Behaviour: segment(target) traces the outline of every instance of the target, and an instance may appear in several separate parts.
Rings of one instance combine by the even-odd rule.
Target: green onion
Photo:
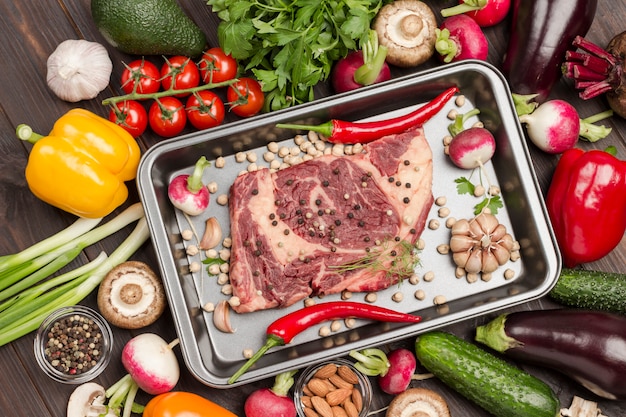
[[[0,258],[0,339],[0,347],[36,329],[47,316],[58,308],[77,304],[96,288],[111,269],[130,258],[133,253],[149,239],[149,232],[141,203],[136,203],[108,222],[94,229],[101,219],[80,219],[66,229],[18,253]],[[137,224],[129,236],[108,257],[103,252],[94,260],[80,267],[52,278],[46,279],[77,257],[84,248],[101,240],[137,220]]]

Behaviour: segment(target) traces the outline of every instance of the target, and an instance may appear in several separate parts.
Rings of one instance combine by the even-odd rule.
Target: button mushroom
[[[67,407],[67,417],[113,417],[117,415],[112,410],[108,411],[108,407],[104,404],[106,397],[104,387],[96,383],[90,382],[79,385],[70,396]]]
[[[386,46],[388,50],[386,59],[388,63],[401,67],[413,67],[423,63],[433,55],[435,49],[437,21],[432,9],[422,1],[414,0],[397,0],[384,6],[377,15],[373,24],[373,28],[378,34],[380,45]]]
[[[112,269],[103,280],[99,287],[97,299],[98,307],[105,319],[115,326],[126,329],[136,329],[144,327],[156,321],[164,311],[166,303],[164,290],[161,280],[146,263],[135,261],[126,261]]]
[[[387,410],[386,417],[450,417],[449,409],[446,402],[442,396],[432,390],[421,388],[410,388],[398,395],[392,400]]]

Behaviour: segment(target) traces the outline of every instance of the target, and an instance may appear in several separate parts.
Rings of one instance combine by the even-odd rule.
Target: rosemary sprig
[[[375,272],[385,271],[385,277],[394,277],[392,276],[406,277],[412,275],[415,269],[421,261],[417,255],[417,249],[415,245],[404,240],[396,242],[390,239],[386,239],[378,250],[369,250],[364,257],[339,265],[334,265],[329,267],[341,273],[364,269],[369,269]],[[392,242],[393,246],[389,245]]]

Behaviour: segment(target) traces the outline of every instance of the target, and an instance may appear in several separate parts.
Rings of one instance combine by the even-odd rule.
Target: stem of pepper
[[[238,380],[241,375],[242,375],[255,363],[270,349],[277,346],[281,346],[285,344],[284,340],[281,338],[271,334],[267,336],[266,343],[250,358],[235,372],[228,381],[228,384],[232,384]]]

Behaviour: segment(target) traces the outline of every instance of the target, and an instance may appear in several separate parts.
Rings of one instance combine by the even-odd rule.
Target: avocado
[[[91,11],[92,17],[97,27],[106,40],[113,46],[124,53],[139,55],[182,55],[190,57],[199,56],[205,48],[207,41],[204,32],[188,17],[175,0],[91,0]]]

